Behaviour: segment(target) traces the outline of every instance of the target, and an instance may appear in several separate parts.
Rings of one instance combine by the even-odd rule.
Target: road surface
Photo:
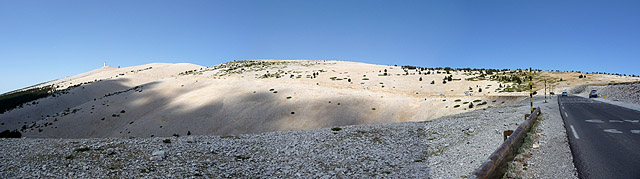
[[[559,98],[559,108],[564,121],[570,146],[574,159],[574,163],[577,169],[580,178],[640,178],[640,112],[626,108],[590,99],[576,96],[565,96]]]

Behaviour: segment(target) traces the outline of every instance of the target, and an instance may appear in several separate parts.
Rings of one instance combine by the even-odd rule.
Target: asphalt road
[[[590,99],[576,96],[559,97],[559,108],[564,121],[575,164],[580,178],[614,178],[618,179],[627,178],[640,178],[640,112],[626,108]]]

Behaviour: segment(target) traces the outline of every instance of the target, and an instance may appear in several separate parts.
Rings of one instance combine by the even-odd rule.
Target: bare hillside
[[[53,85],[59,90],[54,97],[44,98],[0,115],[0,120],[4,123],[0,129],[19,129],[28,137],[84,138],[95,137],[141,137],[183,135],[190,133],[196,135],[224,135],[307,129],[336,126],[417,121],[425,121],[444,116],[510,103],[528,95],[523,86],[527,86],[524,71],[471,69],[427,68],[377,65],[342,61],[307,61],[262,60],[230,62],[210,67],[205,67],[189,64],[153,64],[122,68],[105,67],[88,73],[50,82],[42,85]],[[541,88],[538,81],[547,79],[551,83],[555,76],[552,72],[536,72],[535,78],[537,91]]]

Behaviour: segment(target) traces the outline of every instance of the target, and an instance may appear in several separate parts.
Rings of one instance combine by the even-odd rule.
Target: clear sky
[[[147,1],[49,1],[26,1],[0,0],[0,93],[100,68],[105,60],[112,66],[130,66],[158,62],[184,62],[210,66],[233,60],[260,59],[335,59],[380,64],[412,65],[430,67],[510,68],[532,68],[556,70],[597,71],[640,75],[640,1],[587,1],[583,0],[487,1],[448,0],[432,1],[343,1],[324,0],[320,1],[281,0],[247,1],[242,0],[170,1],[155,0]]]

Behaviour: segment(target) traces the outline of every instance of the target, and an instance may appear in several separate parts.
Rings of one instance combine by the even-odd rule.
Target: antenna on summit
[[[106,61],[104,61],[104,66],[102,67],[106,67],[107,65],[106,66]]]

